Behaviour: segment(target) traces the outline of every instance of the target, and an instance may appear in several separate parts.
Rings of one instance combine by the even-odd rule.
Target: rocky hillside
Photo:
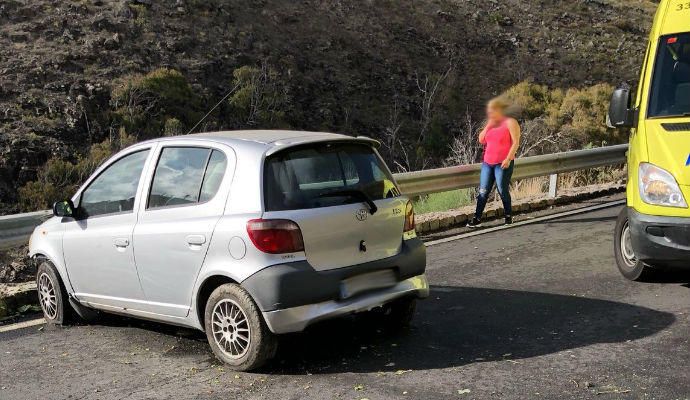
[[[448,155],[448,143],[462,132],[466,113],[477,115],[486,99],[521,81],[530,80],[553,87],[581,87],[603,82],[614,84],[635,80],[656,3],[648,0],[259,0],[53,0],[4,0],[0,2],[0,180],[0,212],[16,211],[17,188],[32,179],[51,156],[76,161],[90,146],[113,137],[124,130],[140,139],[169,132],[182,134],[227,93],[231,94],[197,130],[274,126],[366,134],[383,140],[385,157],[406,169],[437,164]],[[133,79],[162,67],[179,73],[187,91],[177,91],[176,104],[153,102],[136,124],[123,117],[134,97],[116,95]],[[243,109],[241,89],[261,88],[260,105],[266,110]],[[255,96],[258,91],[249,89],[247,96]],[[150,122],[164,114],[165,120]]]

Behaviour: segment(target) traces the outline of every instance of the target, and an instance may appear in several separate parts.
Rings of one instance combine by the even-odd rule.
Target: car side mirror
[[[74,217],[75,211],[75,207],[71,199],[59,201],[54,203],[53,208],[53,212],[54,216],[59,217]]]
[[[607,117],[607,126],[610,128],[630,128],[634,127],[635,114],[635,110],[631,109],[631,98],[630,89],[626,88],[619,88],[614,91],[610,102],[609,111]]]

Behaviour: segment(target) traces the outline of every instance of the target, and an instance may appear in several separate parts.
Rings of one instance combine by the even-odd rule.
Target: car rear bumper
[[[274,311],[264,312],[263,316],[269,328],[273,333],[280,334],[302,331],[309,325],[319,321],[349,314],[366,311],[382,306],[396,299],[408,296],[422,298],[429,296],[429,286],[425,274],[399,282],[392,287],[362,294],[345,300],[338,301],[334,300]]]
[[[251,294],[264,316],[273,333],[283,333],[299,331],[311,323],[328,318],[378,307],[397,298],[408,296],[428,297],[428,284],[424,275],[426,267],[426,247],[419,238],[404,240],[400,252],[395,256],[362,264],[330,270],[316,271],[306,260],[270,266],[259,271],[242,282],[242,286]],[[379,274],[388,274],[392,276],[385,285],[365,287],[361,290],[350,293],[346,282],[359,278],[366,282]]]
[[[657,216],[642,214],[629,207],[628,215],[633,248],[638,259],[655,267],[690,268],[690,218]]]

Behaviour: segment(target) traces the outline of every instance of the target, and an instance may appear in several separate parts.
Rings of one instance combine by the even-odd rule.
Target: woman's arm
[[[479,135],[479,143],[483,145],[486,144],[486,134],[488,130],[488,121],[487,123],[482,130]]]
[[[519,148],[521,135],[521,129],[519,124],[516,120],[512,118],[508,120],[508,126],[512,140],[512,144],[507,157],[502,164],[502,168],[506,169],[514,159]]]

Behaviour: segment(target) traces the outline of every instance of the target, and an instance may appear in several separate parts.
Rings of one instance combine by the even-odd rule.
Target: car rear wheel
[[[68,322],[69,316],[69,310],[67,293],[55,268],[49,261],[45,260],[38,265],[36,282],[39,300],[40,305],[47,323],[53,325],[62,325]]]
[[[614,243],[614,249],[617,266],[622,275],[628,279],[634,281],[649,281],[654,272],[648,265],[638,259],[632,244],[631,231],[629,224],[627,208],[624,208],[618,216],[615,232]]]
[[[267,326],[256,304],[247,292],[240,286],[236,284],[224,284],[215,289],[210,296],[205,307],[205,329],[208,341],[212,350],[218,359],[227,364],[235,370],[242,371],[252,370],[258,368],[275,355],[277,348],[277,339]]]

